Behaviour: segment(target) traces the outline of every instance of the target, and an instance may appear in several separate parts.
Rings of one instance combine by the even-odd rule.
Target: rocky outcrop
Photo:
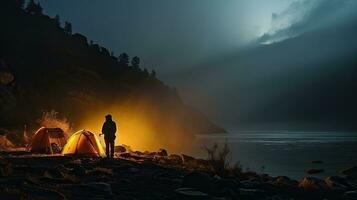
[[[345,191],[351,188],[351,186],[347,179],[343,177],[337,176],[327,176],[324,181],[328,188],[330,188],[332,190],[340,190]]]
[[[357,179],[357,166],[353,166],[353,167],[346,169],[342,171],[342,174],[346,175],[348,178],[353,179]]]
[[[323,190],[327,189],[327,187],[325,183],[321,180],[317,178],[313,177],[305,177],[299,182],[298,187],[303,189],[306,190],[312,191]]]
[[[180,155],[158,156],[156,151],[137,154],[127,152],[121,154],[117,154],[118,158],[112,159],[86,158],[75,158],[63,156],[48,156],[44,157],[3,151],[0,155],[0,199],[18,199],[24,196],[36,199],[130,199],[161,200],[202,199],[223,200],[246,199],[250,200],[261,199],[274,199],[278,200],[293,199],[331,199],[354,200],[356,196],[357,186],[353,180],[345,177],[334,176],[328,177],[324,180],[312,177],[305,177],[299,182],[284,176],[272,177],[266,174],[260,174],[252,172],[245,172],[231,176],[218,176],[213,171],[191,168],[187,168],[183,162],[174,164],[169,160],[177,160],[182,159]],[[190,161],[199,159],[190,156]],[[125,158],[120,156],[125,154]]]

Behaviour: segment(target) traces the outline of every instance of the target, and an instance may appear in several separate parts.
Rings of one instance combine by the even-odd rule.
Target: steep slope
[[[40,13],[31,13],[20,8],[14,1],[8,0],[0,2],[0,22],[2,26],[0,33],[0,57],[1,61],[0,72],[0,127],[11,128],[22,128],[25,123],[33,129],[37,128],[36,121],[41,115],[43,111],[55,110],[72,122],[74,129],[83,128],[91,128],[99,131],[105,113],[112,113],[120,126],[121,142],[127,142],[135,147],[135,142],[143,147],[156,148],[160,146],[181,146],[174,138],[182,138],[189,142],[193,134],[200,133],[224,132],[224,130],[208,120],[204,115],[186,106],[175,91],[156,78],[154,73],[149,74],[146,70],[131,66],[110,54],[108,50],[96,44],[88,43],[87,38],[80,34],[73,34],[59,26],[58,22]]]
[[[330,28],[321,29],[303,34],[297,37],[268,45],[257,45],[248,49],[238,51],[206,62],[191,71],[182,72],[187,78],[187,85],[197,85],[196,90],[201,91],[213,99],[215,105],[219,105],[217,112],[224,121],[238,126],[259,129],[259,124],[270,124],[275,128],[290,128],[294,129],[294,125],[299,124],[297,128],[308,129],[312,128],[321,129],[342,129],[357,130],[354,116],[357,111],[356,79],[357,75],[357,40],[355,36],[357,32],[356,19]],[[199,74],[201,79],[192,79]],[[213,81],[216,85],[210,85]],[[210,90],[205,89],[208,85]]]

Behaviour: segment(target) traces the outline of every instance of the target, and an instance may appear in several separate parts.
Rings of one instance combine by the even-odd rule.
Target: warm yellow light
[[[105,119],[105,115],[110,114],[113,116],[113,120],[116,122],[118,131],[116,134],[116,138],[115,145],[120,145],[124,144],[130,146],[133,150],[146,151],[156,151],[160,148],[168,149],[171,152],[190,152],[192,137],[188,137],[189,134],[185,134],[177,121],[168,119],[164,121],[160,121],[154,116],[158,113],[153,113],[152,109],[146,107],[142,105],[139,106],[128,104],[127,105],[115,106],[109,107],[96,112],[83,119],[81,123],[76,126],[77,129],[86,129],[95,133],[98,135],[101,134],[101,129]],[[102,135],[100,138],[101,143],[105,146],[104,138]]]

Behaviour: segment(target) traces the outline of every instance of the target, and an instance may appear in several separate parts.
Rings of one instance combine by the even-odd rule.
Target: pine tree
[[[140,58],[136,56],[132,58],[131,63],[132,67],[136,68],[134,69],[139,69],[140,65]]]
[[[64,27],[64,32],[68,35],[72,35],[72,24],[71,23],[66,21]]]
[[[129,64],[129,58],[128,54],[124,53],[123,53],[119,55],[119,64],[126,66],[130,65]]]
[[[25,9],[25,11],[31,14],[36,15],[40,15],[42,14],[42,10],[43,10],[40,4],[41,3],[37,3],[37,5],[34,0],[30,0],[27,5]]]
[[[36,2],[35,4],[34,0],[29,0],[29,1],[25,9],[25,11],[31,14],[36,14],[33,12],[37,9],[35,8],[36,6]]]
[[[36,5],[35,10],[36,8],[36,13],[35,14],[41,15],[43,10],[42,5],[41,7],[40,3],[39,1]]]
[[[54,19],[56,26],[60,27],[60,19],[59,15],[56,15]]]

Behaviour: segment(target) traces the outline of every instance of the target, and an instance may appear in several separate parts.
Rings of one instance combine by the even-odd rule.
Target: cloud
[[[350,20],[356,19],[357,15],[355,11],[357,7],[357,1],[353,0],[299,0],[292,3],[284,10],[280,13],[272,13],[270,28],[259,38],[258,42],[262,44],[269,44],[285,40],[286,39],[295,37],[307,32],[340,24]]]

